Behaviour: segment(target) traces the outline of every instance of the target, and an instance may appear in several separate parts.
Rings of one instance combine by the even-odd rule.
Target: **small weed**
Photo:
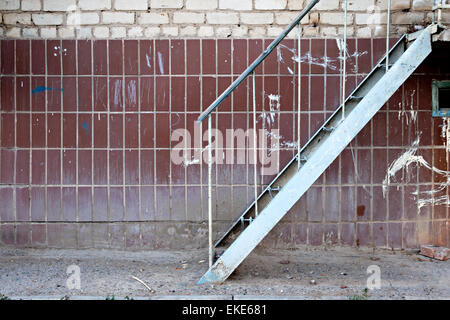
[[[367,300],[368,298],[368,288],[364,288],[362,295],[358,295],[350,296],[347,298],[350,300]]]
[[[125,295],[125,300],[134,300],[132,297],[126,296]]]
[[[115,296],[114,295],[110,296],[108,295],[105,300],[115,300]]]
[[[9,298],[7,296],[0,293],[0,300],[9,300]]]

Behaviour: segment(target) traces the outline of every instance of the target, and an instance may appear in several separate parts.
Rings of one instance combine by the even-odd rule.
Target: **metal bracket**
[[[241,227],[243,231],[245,228],[245,222],[248,222],[250,224],[255,220],[251,217],[250,217],[247,219],[246,219],[242,216],[240,219],[241,223]]]
[[[323,130],[326,132],[331,132],[336,129],[334,128],[336,127],[325,127],[324,125]]]
[[[268,189],[269,193],[271,198],[273,198],[272,190],[273,191],[280,191],[281,187],[280,189],[280,186],[274,187],[273,188],[269,186]]]

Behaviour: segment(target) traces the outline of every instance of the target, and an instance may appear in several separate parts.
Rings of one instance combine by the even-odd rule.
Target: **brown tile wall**
[[[170,141],[171,130],[185,128],[191,131],[198,116],[256,57],[270,40],[192,39],[152,40],[1,40],[0,179],[0,242],[4,245],[53,247],[158,248],[185,248],[206,246],[207,240],[207,199],[207,168],[206,164],[174,165],[169,155],[175,143]],[[431,80],[448,78],[449,73],[432,56],[397,92],[262,243],[269,247],[333,244],[397,248],[416,247],[419,243],[450,244],[447,204],[428,204],[418,210],[419,200],[424,198],[424,192],[438,189],[446,177],[414,163],[397,173],[384,195],[382,184],[389,165],[410,148],[419,135],[420,141],[416,154],[437,169],[449,171],[442,131],[443,119],[431,117]],[[335,39],[304,39],[302,43],[302,145],[314,133],[340,103],[339,53]],[[297,72],[291,48],[297,48],[296,40],[286,40],[278,52],[274,52],[256,71],[256,98],[260,114],[269,108],[268,94],[280,94],[280,110],[271,128],[279,128],[284,142],[296,141]],[[220,234],[253,200],[253,166],[246,164],[216,164],[213,171],[215,233]],[[384,53],[385,39],[350,39],[347,94],[363,79]],[[228,129],[251,128],[251,84],[247,81],[215,113],[213,124],[224,132]],[[281,152],[280,169],[295,155],[295,149],[285,148]],[[448,186],[444,186],[434,197],[448,197]],[[262,183],[268,183],[272,177],[264,176]]]

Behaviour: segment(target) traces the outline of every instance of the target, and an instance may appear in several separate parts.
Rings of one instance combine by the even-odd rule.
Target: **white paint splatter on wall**
[[[164,75],[164,67],[162,59],[162,54],[161,52],[157,52],[158,60],[159,69],[161,74]]]

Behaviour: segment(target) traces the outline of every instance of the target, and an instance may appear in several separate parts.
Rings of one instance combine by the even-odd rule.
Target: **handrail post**
[[[388,0],[387,7],[388,5],[387,12],[387,27],[386,46],[386,60],[385,58],[386,64],[386,73],[389,69],[389,48],[390,28],[390,24],[391,6],[391,0]]]
[[[213,263],[213,252],[212,229],[212,117],[210,113],[208,116],[208,220],[209,242],[209,267],[211,267]]]
[[[299,21],[298,27],[297,38],[298,44],[297,48],[298,56],[298,118],[297,120],[298,134],[297,156],[298,168],[299,171],[301,163],[300,157],[301,149],[301,24]]]
[[[343,105],[342,112],[342,120],[346,119],[345,118],[345,108],[346,80],[346,71],[347,49],[347,16],[348,0],[345,0],[344,19],[344,36],[342,48],[343,56],[342,84],[342,107]]]
[[[258,216],[258,203],[257,199],[258,193],[257,184],[258,180],[257,173],[257,128],[256,126],[257,122],[256,117],[257,119],[256,106],[256,96],[255,87],[256,89],[255,80],[255,72],[253,72],[252,80],[253,100],[253,123],[254,131],[253,135],[254,153],[254,158],[253,156],[254,164],[254,188],[255,210],[255,217]]]

